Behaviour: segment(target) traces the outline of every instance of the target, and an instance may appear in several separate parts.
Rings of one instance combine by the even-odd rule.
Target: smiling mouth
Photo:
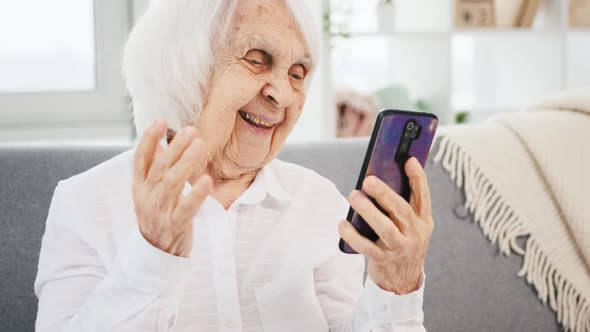
[[[260,119],[253,115],[249,113],[240,110],[239,113],[242,119],[243,119],[250,124],[254,126],[259,128],[268,129],[272,128],[277,124],[273,123],[270,123]]]

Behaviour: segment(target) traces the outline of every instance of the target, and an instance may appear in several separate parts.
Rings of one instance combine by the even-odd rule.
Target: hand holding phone
[[[341,251],[352,254],[361,253],[368,258],[368,274],[375,283],[382,288],[400,294],[405,294],[417,289],[428,245],[433,228],[430,197],[427,180],[423,168],[427,158],[438,122],[437,117],[432,114],[389,110],[380,113],[377,119],[356,187],[349,197],[351,205],[347,220],[340,223],[339,230],[341,238],[339,247]]]
[[[356,190],[361,190],[364,179],[368,176],[373,175],[380,179],[408,202],[410,198],[410,188],[404,168],[405,162],[412,156],[417,158],[420,164],[424,167],[438,123],[438,119],[434,114],[392,110],[387,110],[380,112],[377,118],[356,186]],[[351,206],[347,219],[359,233],[373,242],[377,241],[379,237],[363,218]],[[346,253],[357,253],[341,239],[339,248]],[[383,212],[383,208],[371,197],[372,202]]]

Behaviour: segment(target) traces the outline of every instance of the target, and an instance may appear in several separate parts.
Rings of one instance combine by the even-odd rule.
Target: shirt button
[[[383,311],[387,311],[389,308],[387,304],[382,304],[381,309]]]
[[[232,320],[227,320],[224,322],[224,326],[227,328],[231,328],[230,329],[234,327],[235,324],[234,323]]]

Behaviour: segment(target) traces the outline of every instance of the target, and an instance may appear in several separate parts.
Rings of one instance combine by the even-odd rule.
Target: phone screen
[[[384,110],[378,116],[369,145],[357,183],[356,189],[361,190],[364,179],[370,175],[374,175],[384,182],[407,201],[409,201],[411,190],[404,169],[405,162],[411,157],[415,157],[424,168],[438,123],[438,118],[434,114],[393,110]],[[378,241],[378,236],[360,215],[350,208],[347,219],[357,230],[360,234],[373,241]],[[357,253],[348,244],[340,239],[340,250],[346,253]],[[370,198],[373,203],[383,212],[388,215],[377,203],[374,199]]]

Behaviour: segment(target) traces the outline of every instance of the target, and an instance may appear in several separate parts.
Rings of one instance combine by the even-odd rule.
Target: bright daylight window
[[[126,96],[120,66],[122,48],[129,31],[131,10],[129,0],[0,0],[0,142],[15,141],[29,141],[129,139],[132,132],[130,106]]]
[[[0,93],[92,91],[96,88],[95,76],[94,0],[55,0],[49,1],[27,0],[1,0],[0,5],[0,74]]]

